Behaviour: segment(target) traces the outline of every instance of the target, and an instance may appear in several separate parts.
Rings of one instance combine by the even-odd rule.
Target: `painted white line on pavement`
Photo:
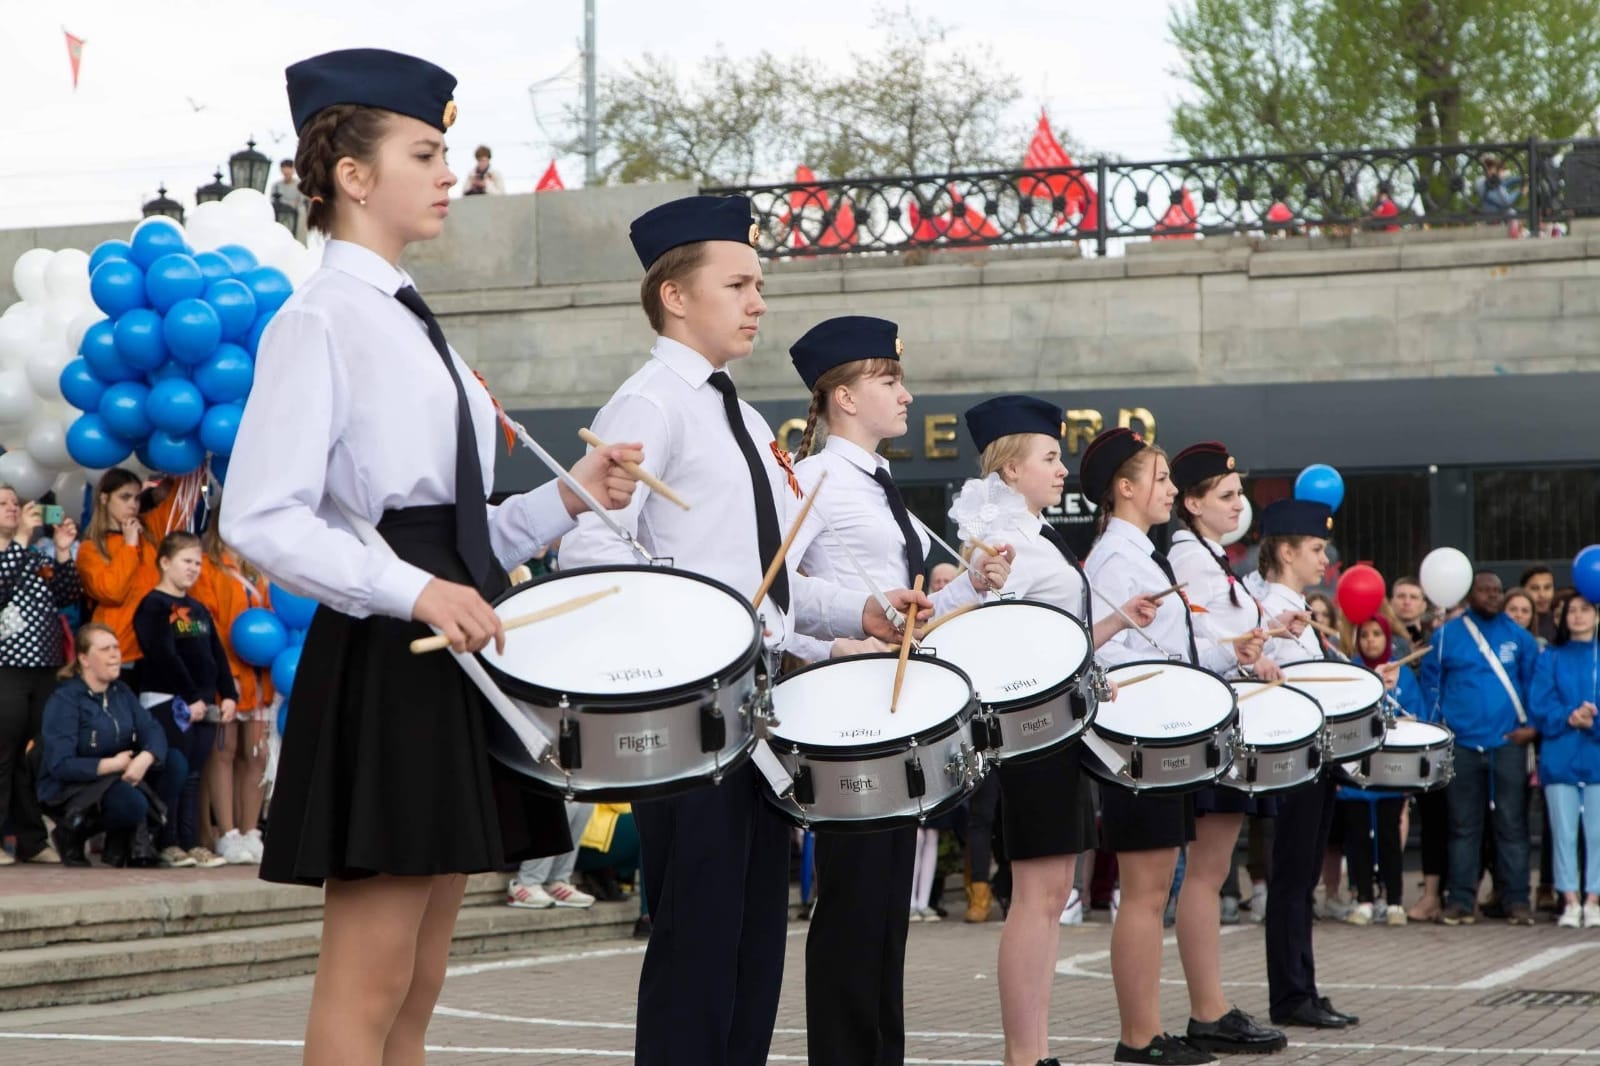
[[[1110,980],[1111,974],[1083,968],[1089,964],[1107,962],[1111,953],[1109,949],[1072,955],[1058,961],[1055,972],[1060,976],[1079,977]],[[1252,927],[1244,925],[1220,927],[1219,936],[1226,936],[1247,931]],[[1164,948],[1175,946],[1178,938],[1174,935],[1165,937],[1162,942]]]
[[[1479,978],[1456,986],[1461,990],[1487,990],[1511,983],[1528,974],[1547,967],[1579,953],[1600,946],[1595,943],[1580,943],[1548,948],[1516,964],[1493,971]]]

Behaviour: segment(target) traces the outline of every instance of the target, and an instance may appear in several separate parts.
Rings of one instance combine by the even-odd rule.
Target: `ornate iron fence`
[[[702,190],[714,194],[743,193],[751,198],[761,226],[760,252],[769,257],[905,251],[921,248],[1021,245],[1089,241],[1100,256],[1118,239],[1187,239],[1203,235],[1332,233],[1520,221],[1531,232],[1574,214],[1600,213],[1600,141],[1528,142],[1429,148],[1392,148],[1128,163],[1105,160],[1070,168],[992,170],[933,175],[847,179]]]

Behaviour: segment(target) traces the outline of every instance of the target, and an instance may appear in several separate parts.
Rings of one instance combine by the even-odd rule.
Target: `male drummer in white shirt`
[[[753,596],[798,503],[798,488],[765,420],[738,397],[726,366],[751,354],[764,308],[762,268],[754,247],[760,232],[747,198],[696,196],[659,205],[633,222],[629,236],[646,270],[640,301],[658,338],[647,361],[596,415],[593,428],[601,438],[645,442],[646,469],[674,488],[692,507],[688,511],[641,489],[627,509],[611,513],[653,556]],[[789,826],[760,793],[768,787],[748,764],[713,787],[633,806],[643,848],[643,881],[654,926],[640,977],[635,1054],[639,1066],[756,1066],[766,1061],[778,1005],[787,921]],[[796,573],[791,556],[760,608],[772,645],[809,660],[883,647],[872,638],[895,639],[898,634],[873,599]],[[598,522],[581,524],[562,541],[565,567],[637,563],[630,547]],[[931,606],[925,597],[900,588],[887,596],[900,611]]]

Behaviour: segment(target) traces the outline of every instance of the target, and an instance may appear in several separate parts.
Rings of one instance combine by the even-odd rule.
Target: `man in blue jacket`
[[[1455,732],[1454,777],[1447,791],[1451,830],[1445,906],[1440,920],[1449,926],[1475,922],[1485,808],[1492,811],[1497,852],[1497,873],[1510,924],[1530,925],[1527,813],[1527,746],[1538,733],[1526,715],[1527,698],[1540,648],[1531,634],[1502,613],[1504,594],[1501,579],[1491,571],[1476,572],[1465,613],[1434,633],[1431,652],[1421,660],[1420,681],[1425,706]]]

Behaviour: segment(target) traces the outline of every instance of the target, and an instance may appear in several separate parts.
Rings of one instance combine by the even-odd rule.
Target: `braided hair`
[[[1203,480],[1190,486],[1181,493],[1177,509],[1181,522],[1196,538],[1202,547],[1218,566],[1228,580],[1228,590],[1230,603],[1235,607],[1241,607],[1235,580],[1225,556],[1211,551],[1205,537],[1197,527],[1195,517],[1183,503],[1190,498],[1199,500],[1209,493],[1225,475],[1218,475]]]
[[[1158,456],[1165,457],[1165,451],[1153,445],[1148,444],[1133,454],[1120,465],[1109,482],[1104,498],[1097,502],[1097,536],[1105,533],[1116,504],[1116,483],[1123,479],[1135,480],[1140,476],[1144,464]]]
[[[309,202],[307,221],[310,228],[329,234],[333,225],[339,193],[336,172],[339,161],[348,157],[369,165],[376,161],[379,145],[387,131],[391,112],[363,105],[333,104],[316,113],[300,131],[295,166],[299,176],[299,189]]]

